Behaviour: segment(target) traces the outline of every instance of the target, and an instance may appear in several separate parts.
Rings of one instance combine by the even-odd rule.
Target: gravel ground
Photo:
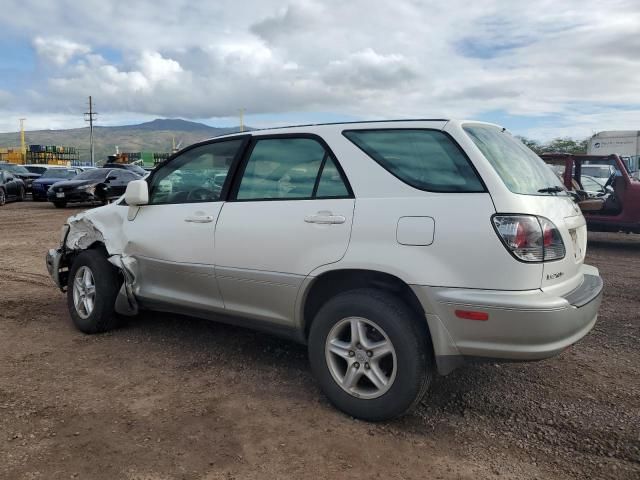
[[[0,207],[0,479],[205,479],[262,478],[523,479],[640,478],[640,235],[590,234],[588,262],[599,267],[607,285],[600,318],[592,334],[557,358],[530,364],[490,364],[470,366],[438,379],[416,412],[394,422],[371,424],[352,420],[330,406],[311,377],[304,347],[245,329],[167,314],[144,314],[116,332],[90,337],[75,331],[66,312],[65,299],[48,278],[44,264],[44,251],[58,242],[60,225],[77,209],[57,210],[49,204],[27,202]]]

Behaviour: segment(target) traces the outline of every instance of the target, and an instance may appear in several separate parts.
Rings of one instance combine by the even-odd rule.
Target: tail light
[[[531,215],[494,215],[493,222],[495,229],[508,251],[519,260],[526,262],[539,262],[563,259],[565,255],[565,247],[559,231],[555,225],[548,219]]]

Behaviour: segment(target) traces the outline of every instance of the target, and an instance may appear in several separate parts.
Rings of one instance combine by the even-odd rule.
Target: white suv
[[[308,345],[310,365],[327,397],[341,410],[361,419],[380,420],[401,415],[417,403],[430,384],[433,372],[447,374],[466,360],[480,357],[515,360],[538,360],[556,355],[585,335],[595,325],[603,284],[597,269],[583,264],[587,232],[582,214],[550,168],[503,128],[487,123],[440,120],[415,120],[302,126],[223,136],[191,146],[169,159],[144,180],[132,181],[121,201],[71,217],[63,231],[62,245],[47,255],[48,267],[56,284],[67,293],[69,311],[76,326],[86,334],[113,329],[123,316],[134,315],[141,309],[179,313],[239,324],[287,336]]]

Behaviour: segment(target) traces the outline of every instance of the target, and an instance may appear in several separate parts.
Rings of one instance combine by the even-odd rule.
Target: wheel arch
[[[429,328],[426,320],[424,307],[410,286],[404,280],[393,274],[378,270],[351,268],[344,268],[325,271],[316,277],[308,277],[302,287],[297,308],[297,321],[304,343],[308,338],[309,330],[315,316],[321,307],[327,300],[340,293],[361,288],[376,288],[394,293],[404,300],[411,309],[425,321],[423,323],[429,334]]]

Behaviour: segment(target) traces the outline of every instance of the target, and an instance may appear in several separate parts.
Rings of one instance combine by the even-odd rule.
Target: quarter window
[[[482,183],[469,161],[459,147],[443,132],[437,130],[415,129],[383,129],[379,130],[354,130],[342,132],[346,137],[385,169],[404,182],[418,189],[437,192],[481,192],[485,191]]]
[[[237,200],[305,199],[317,198],[344,197],[350,194],[334,162],[320,143],[315,140],[307,138],[271,138],[257,140],[248,160],[236,196]]]
[[[151,181],[149,204],[214,202],[219,200],[229,169],[243,142],[242,138],[203,145],[189,150],[174,159],[155,173]]]

